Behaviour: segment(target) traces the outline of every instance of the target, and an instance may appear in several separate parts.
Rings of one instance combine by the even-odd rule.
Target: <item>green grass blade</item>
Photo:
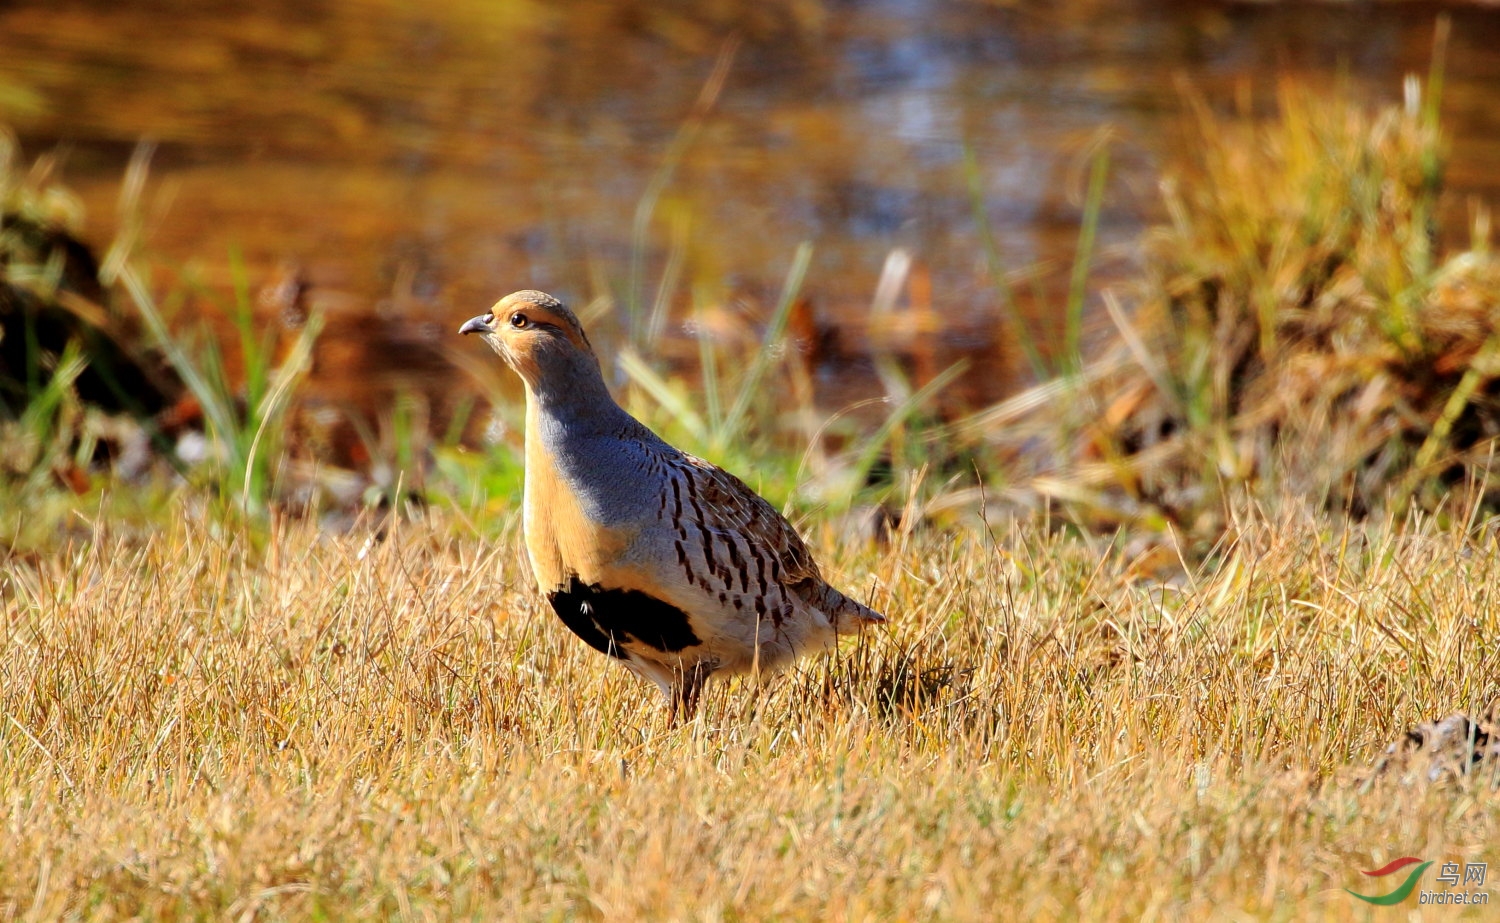
[[[1025,318],[1018,313],[1014,295],[1007,278],[1007,271],[988,215],[980,170],[972,147],[966,143],[963,151],[965,177],[969,195],[972,218],[980,238],[981,246],[997,294],[1001,313],[1011,320],[1020,347],[1034,376],[1040,380],[1051,377],[1038,345],[1037,340]]]
[[[620,350],[617,359],[618,364],[629,380],[646,392],[655,402],[664,408],[702,444],[708,441],[709,433],[702,416],[683,396],[679,394],[634,350],[628,347]]]
[[[927,405],[944,389],[961,375],[969,364],[968,359],[961,359],[942,371],[896,406],[873,434],[866,439],[859,450],[853,471],[856,482],[862,481],[894,434],[918,411]]]
[[[163,351],[170,363],[199,402],[210,425],[222,440],[228,440],[237,429],[234,409],[221,384],[214,383],[185,351],[179,340],[171,334],[155,304],[155,299],[136,270],[127,263],[120,267],[118,277],[145,323],[152,338]]]
[[[1087,282],[1091,267],[1109,162],[1109,148],[1101,142],[1093,156],[1083,217],[1070,278],[1070,284],[1065,316],[1065,336],[1061,367],[1066,375],[1076,375],[1082,366],[1082,320],[1086,299]]]
[[[778,355],[778,350],[788,322],[791,308],[802,286],[813,252],[812,244],[804,241],[797,249],[761,346],[757,352],[745,377],[739,384],[739,392],[721,427],[714,432],[714,443],[721,443],[725,438],[737,434],[740,424],[754,400],[762,396],[758,392],[761,381]]]

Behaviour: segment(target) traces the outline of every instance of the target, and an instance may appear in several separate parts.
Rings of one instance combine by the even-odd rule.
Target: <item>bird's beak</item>
[[[492,313],[483,315],[477,316],[467,321],[460,327],[458,332],[461,334],[477,333],[482,334],[490,332],[490,323],[493,317]]]

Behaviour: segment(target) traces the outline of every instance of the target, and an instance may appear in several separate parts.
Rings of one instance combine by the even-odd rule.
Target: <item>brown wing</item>
[[[686,454],[675,454],[665,461],[677,477],[669,477],[669,485],[684,496],[672,496],[673,514],[684,537],[689,523],[700,529],[706,569],[722,582],[721,591],[734,592],[734,576],[739,575],[741,592],[750,592],[752,569],[760,588],[759,601],[778,625],[790,614],[789,597],[796,597],[828,616],[840,634],[854,631],[864,624],[885,621],[884,616],[849,598],[827,584],[798,532],[767,502],[736,477],[703,460]],[[679,560],[691,570],[686,549],[679,549]],[[727,562],[714,549],[729,557]]]
[[[707,528],[738,534],[757,551],[773,557],[780,565],[782,584],[790,586],[822,578],[818,568],[800,535],[777,510],[739,479],[709,462],[684,453],[680,456],[678,468],[685,475],[693,501],[690,505],[695,518]]]

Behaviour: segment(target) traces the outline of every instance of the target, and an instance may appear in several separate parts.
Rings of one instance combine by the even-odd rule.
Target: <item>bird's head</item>
[[[585,365],[597,370],[597,359],[579,321],[570,309],[555,297],[539,291],[525,290],[506,295],[485,314],[470,319],[458,329],[461,334],[477,333],[533,388],[547,377],[576,369],[580,359],[586,360]]]

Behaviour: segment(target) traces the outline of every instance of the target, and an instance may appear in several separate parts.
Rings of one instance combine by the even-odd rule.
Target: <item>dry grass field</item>
[[[1481,705],[1500,692],[1500,557],[1492,524],[1476,517],[1346,526],[1306,511],[1240,516],[1209,564],[1147,567],[1107,543],[1021,524],[983,533],[900,532],[886,549],[860,548],[818,521],[803,524],[830,571],[892,615],[890,628],[760,687],[745,681],[712,687],[694,723],[668,728],[660,694],[578,642],[530,594],[514,517],[474,525],[453,512],[335,537],[298,522],[256,532],[193,516],[185,506],[161,532],[127,534],[104,526],[57,554],[5,561],[0,577],[4,632],[0,674],[0,919],[568,919],[621,920],[1357,919],[1460,916],[1458,908],[1367,908],[1342,889],[1364,887],[1359,872],[1401,857],[1500,863],[1500,797],[1480,778],[1424,784],[1369,772],[1385,745],[1417,721]]]
[[[296,390],[319,332],[310,320],[286,358],[262,344],[247,286],[237,313],[244,381],[229,379],[219,347],[169,327],[168,304],[118,244],[103,276],[70,283],[56,247],[0,233],[0,296],[43,317],[76,317],[86,289],[127,315],[199,410],[206,449],[196,467],[178,455],[120,474],[123,439],[81,395],[90,363],[75,335],[30,356],[0,409],[0,920],[1351,920],[1483,917],[1490,907],[1370,906],[1348,893],[1389,893],[1397,882],[1361,875],[1400,858],[1500,866],[1500,494],[1492,489],[1500,407],[1500,277],[1487,211],[1476,204],[1469,250],[1434,241],[1443,152],[1435,66],[1426,86],[1409,81],[1403,103],[1372,112],[1283,87],[1275,116],[1227,120],[1202,107],[1184,135],[1187,165],[1161,182],[1169,223],[1143,236],[1143,278],[1103,297],[1119,341],[1090,363],[1074,354],[1057,380],[959,421],[925,416],[947,377],[906,383],[888,361],[887,419],[873,432],[822,438],[833,417],[813,404],[782,337],[812,250],[801,246],[763,338],[725,355],[701,332],[697,378],[613,349],[630,404],[674,441],[745,474],[772,499],[806,510],[800,525],[832,582],[890,616],[888,625],[780,677],[712,685],[695,720],[674,728],[660,694],[572,636],[533,593],[519,533],[519,461],[513,447],[427,446],[413,421],[391,410],[394,479],[359,492],[339,510],[400,506],[383,524],[323,520],[313,479],[278,481],[280,471],[324,469],[292,455]],[[1375,768],[1411,728],[1459,712],[1491,716],[1485,740]],[[54,240],[53,193],[0,175],[0,209],[40,241]],[[872,545],[838,506],[885,499],[916,483],[889,542]],[[1075,293],[1054,312],[1082,323],[1084,259]],[[436,459],[407,509],[417,458]]]

